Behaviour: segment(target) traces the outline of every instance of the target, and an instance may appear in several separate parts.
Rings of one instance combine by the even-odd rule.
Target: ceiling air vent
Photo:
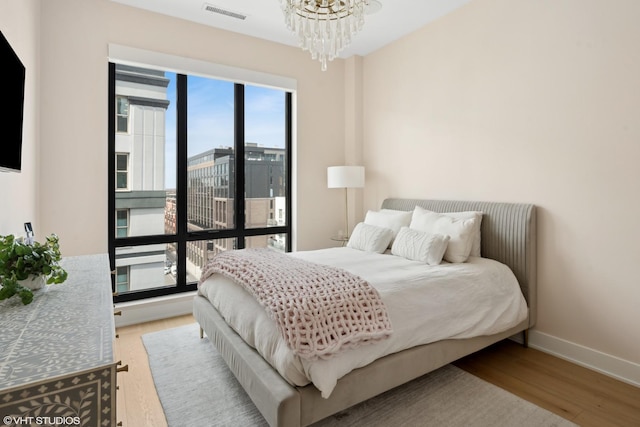
[[[235,12],[221,8],[220,7],[204,3],[204,10],[213,13],[215,13],[223,15],[237,19],[244,20],[246,19],[248,15],[240,13]]]

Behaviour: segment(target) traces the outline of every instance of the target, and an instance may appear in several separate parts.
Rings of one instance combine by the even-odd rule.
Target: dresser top
[[[0,302],[0,390],[75,372],[114,362],[113,343],[115,334],[108,254],[62,258],[61,265],[69,274],[65,283],[49,285],[34,292],[34,298],[31,304],[24,306],[17,296]]]

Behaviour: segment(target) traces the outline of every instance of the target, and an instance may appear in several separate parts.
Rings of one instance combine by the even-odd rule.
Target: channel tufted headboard
[[[530,310],[529,327],[535,326],[537,306],[536,228],[536,212],[535,205],[529,204],[467,201],[433,200],[388,198],[383,201],[381,208],[409,211],[418,206],[438,213],[469,211],[479,211],[483,212],[481,228],[481,256],[503,262],[512,269],[519,283]]]

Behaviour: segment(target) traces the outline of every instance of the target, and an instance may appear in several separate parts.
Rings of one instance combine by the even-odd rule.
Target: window
[[[129,103],[127,98],[120,96],[118,96],[116,100],[116,132],[125,133],[129,132]]]
[[[196,75],[180,74],[167,70],[109,63],[109,172],[117,177],[109,190],[109,250],[112,267],[127,268],[127,288],[119,287],[119,277],[114,278],[115,301],[120,302],[193,290],[206,263],[220,251],[253,247],[266,247],[279,251],[289,251],[291,246],[291,117],[292,95],[289,91]],[[122,113],[136,118],[127,122],[128,132],[121,132]],[[274,208],[278,208],[279,218],[274,220]]]
[[[122,209],[118,209],[120,210],[116,210],[116,237],[118,238],[127,237],[129,233],[128,234],[129,222],[129,215],[128,210]]]
[[[116,190],[128,190],[128,170],[129,158],[128,154],[120,153],[116,153]]]
[[[117,267],[116,269],[115,288],[117,293],[125,292],[129,291],[129,267],[126,266],[122,267]]]

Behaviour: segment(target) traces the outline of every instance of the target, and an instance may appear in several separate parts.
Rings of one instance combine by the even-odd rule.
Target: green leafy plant
[[[44,243],[35,242],[27,245],[23,240],[12,235],[0,236],[0,285],[0,301],[18,295],[24,305],[31,303],[33,299],[33,293],[30,289],[21,285],[19,281],[27,279],[31,276],[44,276],[47,284],[56,284],[63,283],[67,277],[67,273],[59,264],[61,257],[59,246],[59,239],[54,233],[46,238]]]

